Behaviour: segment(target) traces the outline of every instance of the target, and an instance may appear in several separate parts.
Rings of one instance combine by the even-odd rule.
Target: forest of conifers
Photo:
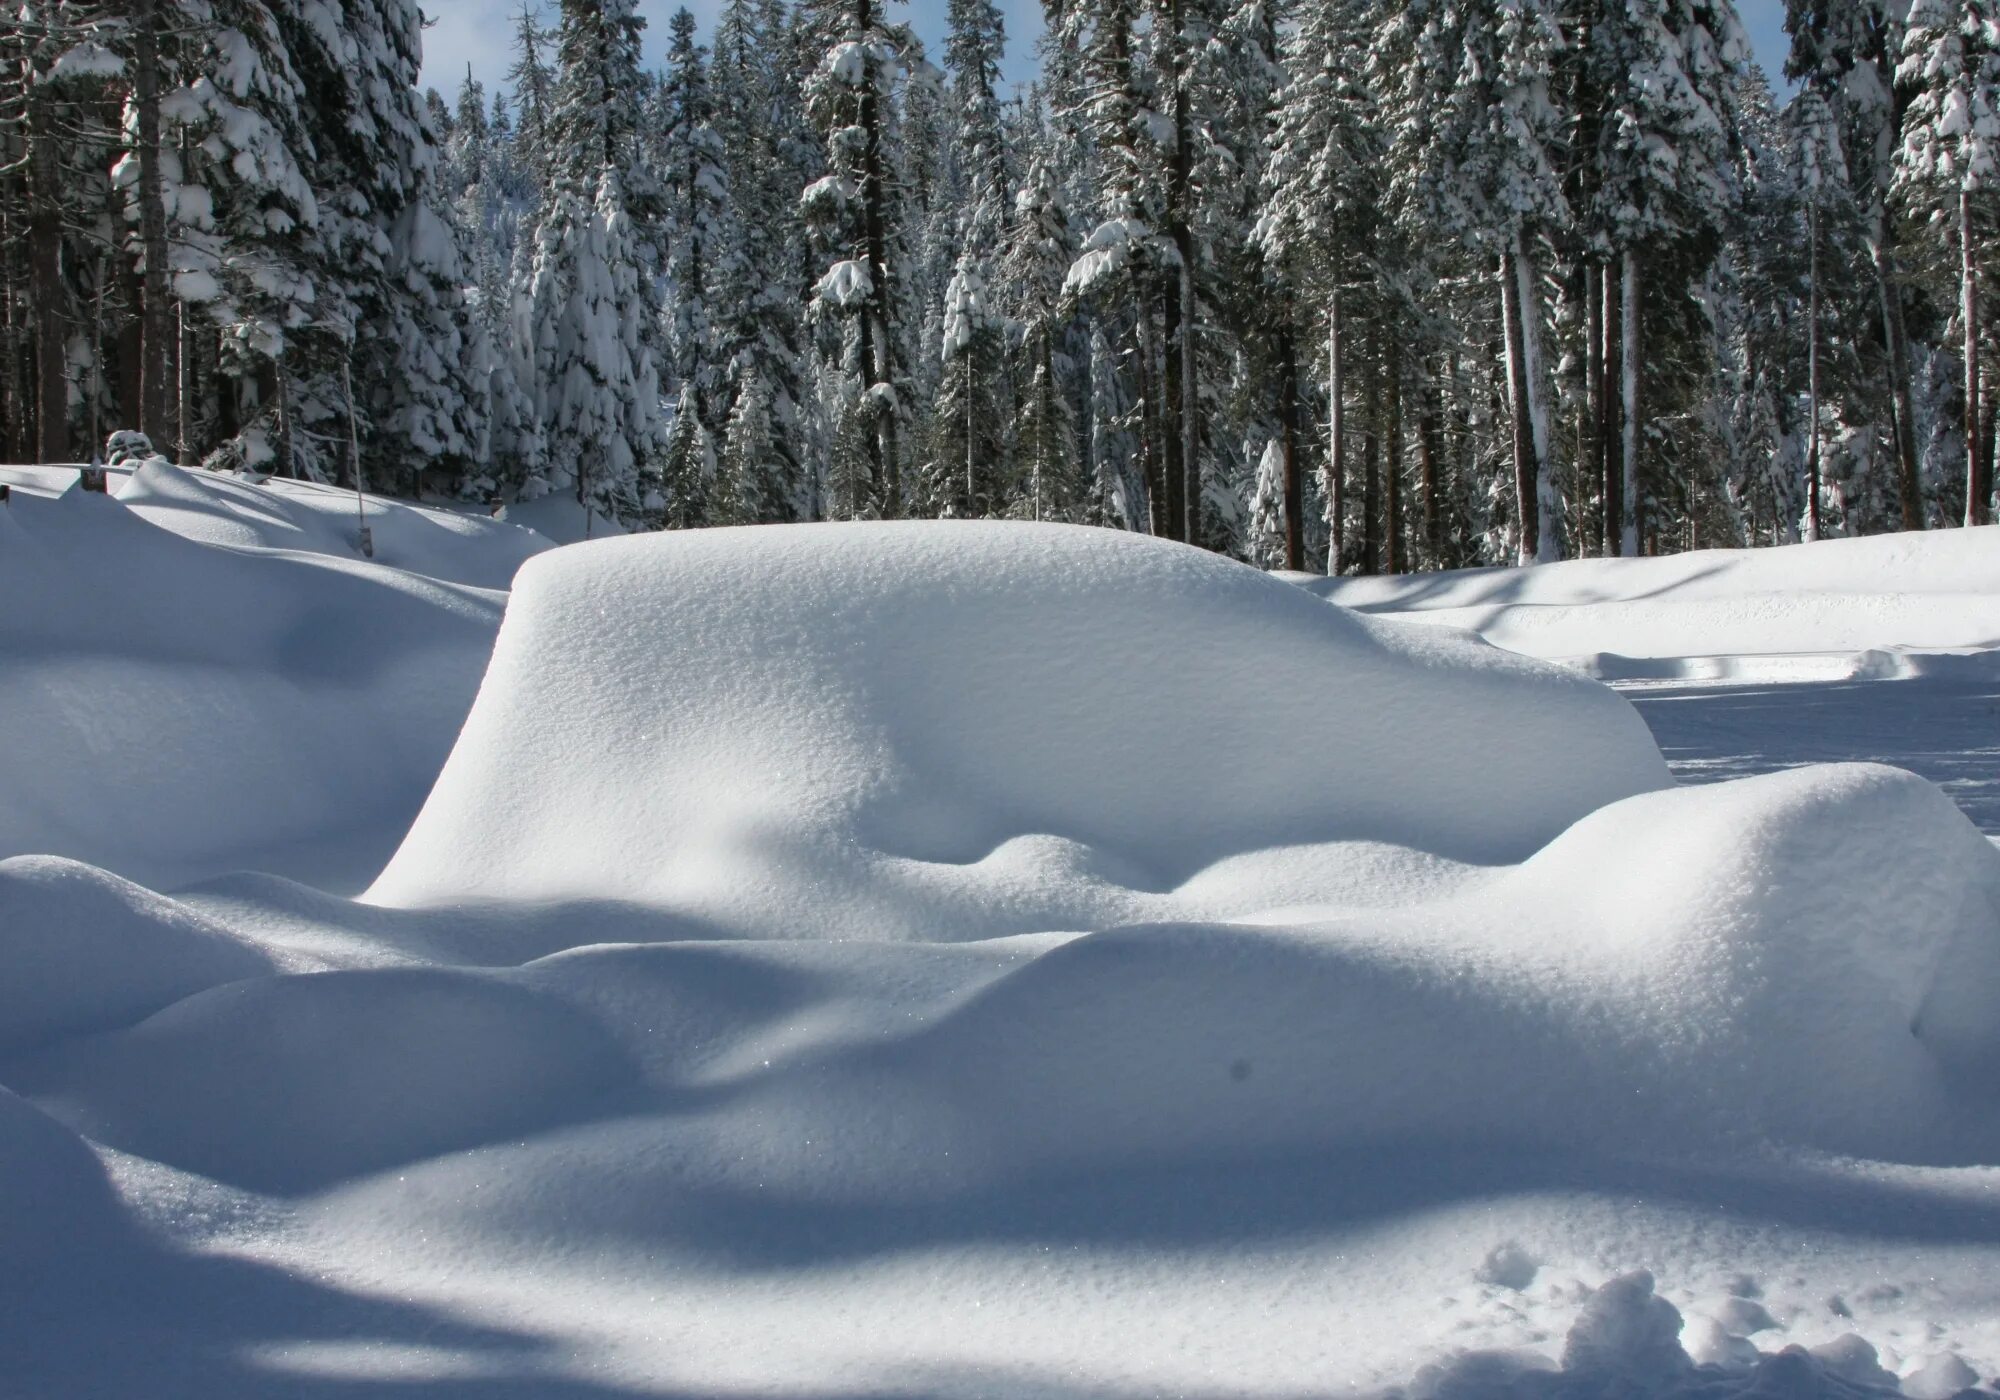
[[[2000,0],[1788,0],[1790,97],[1781,103],[1751,59],[1732,0],[1049,0],[1037,81],[1004,92],[1002,18],[990,0],[949,0],[947,42],[930,54],[882,0],[725,0],[711,34],[675,14],[663,70],[647,71],[634,0],[578,0],[518,12],[505,87],[420,91],[422,15],[411,0],[21,0],[0,30],[0,457],[76,462],[131,427],[179,461],[502,503],[563,491],[630,529],[855,517],[1020,517],[1144,529],[1271,565],[1365,573],[1771,542],[1985,521],[1999,396],[1982,386],[1981,276],[1994,253]]]

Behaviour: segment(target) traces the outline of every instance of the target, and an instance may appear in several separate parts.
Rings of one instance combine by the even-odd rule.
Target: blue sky
[[[426,13],[437,18],[426,34],[424,81],[449,95],[455,92],[468,63],[490,90],[499,83],[509,63],[509,15],[518,10],[519,0],[423,0]],[[1009,34],[1008,78],[1016,83],[1028,81],[1035,69],[1034,44],[1042,29],[1042,0],[1000,0]],[[1785,52],[1782,0],[1737,0],[1758,57],[1777,86]],[[934,55],[942,50],[945,0],[916,0],[912,3],[892,5],[891,14],[910,20]],[[682,0],[640,0],[640,12],[648,19],[647,56],[657,65],[664,51],[668,18]],[[705,32],[721,0],[685,0]],[[543,6],[546,13],[553,14],[553,0]]]

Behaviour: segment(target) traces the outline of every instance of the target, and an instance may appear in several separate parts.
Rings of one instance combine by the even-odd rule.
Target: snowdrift
[[[1607,678],[1695,675],[1830,679],[1850,675],[1897,674],[1896,653],[2000,648],[2000,526],[1844,539],[1774,548],[1702,550],[1647,559],[1584,559],[1519,569],[1498,568],[1369,578],[1297,578],[1314,594],[1370,615],[1415,618],[1471,629],[1500,646],[1534,656],[1572,660]],[[1684,668],[1656,664],[1673,658],[1707,662]]]
[[[128,481],[129,500],[71,490],[52,498],[21,490],[0,514],[0,713],[7,717],[7,742],[0,746],[0,856],[49,852],[88,861],[154,886],[172,887],[248,864],[355,888],[378,870],[396,830],[416,811],[470,703],[499,621],[504,596],[369,563],[354,555],[271,548],[243,521],[258,511],[281,518],[291,507],[264,489],[199,479],[156,460]]]
[[[1160,891],[1245,852],[1340,841],[1384,841],[1470,862],[1517,860],[1604,802],[1665,785],[1668,773],[1641,721],[1612,692],[1460,636],[1360,619],[1204,551],[1078,527],[969,523],[754,528],[635,538],[560,550],[523,568],[481,695],[422,815],[367,899],[393,905],[488,899],[624,898],[670,908],[721,934],[951,940],[1061,926],[1062,890],[1109,884]]]
[[[358,559],[358,526],[369,526],[374,563],[439,580],[491,589],[506,589],[520,564],[551,544],[530,529],[477,515],[366,496],[358,509],[354,492],[312,482],[274,479],[254,484],[232,474],[183,470],[155,457],[138,467],[118,488],[115,496],[139,518],[195,541],[228,547],[291,550],[346,560]]]
[[[60,1355],[40,1313],[0,1307],[0,1369],[38,1393],[246,1396],[402,1388],[559,1395],[1348,1393],[1443,1397],[1946,1395],[2000,1368],[2000,854],[1933,785],[1883,765],[1822,766],[1702,787],[1676,787],[1632,707],[1599,683],[1446,629],[1358,616],[1200,551],[1106,532],[997,523],[768,528],[594,542],[529,560],[450,759],[450,670],[492,625],[492,595],[250,536],[237,503],[202,525],[201,484],[158,473],[133,500],[193,500],[176,532],[118,500],[33,497],[0,515],[0,576],[43,590],[0,626],[0,688],[83,708],[47,743],[0,752],[0,827],[43,849],[117,842],[133,863],[205,871],[287,832],[276,794],[397,823],[326,778],[359,726],[434,790],[376,885],[358,902],[270,874],[232,874],[163,896],[71,859],[0,861],[0,1249],[69,1288],[14,1287],[26,1303],[69,1297]],[[184,711],[192,671],[214,676],[226,720],[271,729],[259,675],[295,706],[285,757],[211,747]],[[112,610],[78,606],[85,546],[123,583]],[[105,742],[113,695],[138,697],[151,747]],[[65,680],[80,655],[103,667],[103,696]]]

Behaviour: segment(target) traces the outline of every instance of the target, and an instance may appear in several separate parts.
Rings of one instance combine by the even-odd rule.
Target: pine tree
[[[822,323],[838,329],[844,342],[840,355],[861,388],[851,409],[866,445],[868,466],[865,498],[848,492],[850,511],[893,519],[903,509],[898,432],[905,414],[899,344],[908,332],[899,282],[903,255],[901,156],[898,127],[899,91],[911,61],[922,52],[907,27],[885,23],[875,0],[830,0],[822,17],[827,45],[807,84],[807,108],[825,140],[826,174],[806,187],[800,204],[824,254],[824,270],[812,289],[811,312]]]
[[[1291,77],[1277,109],[1265,182],[1267,194],[1252,234],[1283,300],[1279,334],[1293,337],[1305,331],[1308,305],[1326,308],[1328,445],[1319,483],[1328,532],[1326,571],[1335,576],[1344,568],[1345,399],[1342,292],[1374,276],[1376,234],[1381,222],[1382,176],[1388,138],[1376,121],[1377,100],[1358,65],[1369,44],[1368,28],[1354,0],[1304,0],[1283,54]]]
[[[725,431],[718,481],[729,492],[716,518],[719,524],[758,523],[786,519],[792,491],[786,460],[778,449],[767,391],[754,370],[745,370],[739,377],[734,402]]]
[[[705,50],[694,41],[695,20],[684,7],[672,17],[667,78],[661,93],[661,133],[659,157],[674,238],[667,272],[670,290],[669,357],[673,384],[693,386],[695,402],[705,417],[716,414],[724,387],[723,333],[716,307],[716,293],[739,274],[729,263],[741,255],[740,241],[729,224],[730,200],[723,141],[716,129]]]
[[[1935,249],[1956,251],[1958,270],[1958,325],[1963,349],[1965,485],[1964,523],[1971,527],[1989,521],[1992,486],[1988,469],[1980,344],[1982,326],[1978,271],[1981,242],[1990,226],[1996,185],[2000,180],[2000,10],[1989,0],[1914,0],[1907,20],[1896,78],[1911,91],[1892,184],[1909,219],[1926,233]]]
[[[1036,154],[1016,200],[1015,213],[1001,261],[1001,284],[1011,296],[1011,319],[1015,329],[1013,382],[1018,386],[1014,451],[1018,483],[1012,514],[1035,520],[1077,519],[1082,491],[1070,381],[1074,370],[1065,347],[1069,320],[1062,303],[1062,283],[1071,259],[1068,219],[1045,153]]]
[[[928,512],[942,518],[979,518],[1003,513],[1010,482],[1001,473],[1006,448],[1006,427],[998,387],[1004,362],[1000,323],[989,304],[985,282],[971,253],[961,255],[945,295],[941,356],[943,370],[932,417],[932,439],[926,471],[925,490]]]
[[[684,384],[666,439],[662,458],[664,526],[678,529],[697,528],[711,524],[747,523],[737,518],[726,493],[718,493],[717,462],[710,435],[702,421],[692,385]]]
[[[637,522],[663,445],[655,351],[656,328],[654,280],[661,227],[659,203],[639,154],[639,20],[631,0],[565,0],[559,37],[559,65],[547,122],[549,194],[536,234],[531,290],[538,415],[546,433],[546,465],[555,485],[571,487],[584,510]]]

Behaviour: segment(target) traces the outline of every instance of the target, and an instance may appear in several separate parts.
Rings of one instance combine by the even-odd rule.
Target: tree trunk
[[[144,265],[141,305],[141,338],[139,428],[159,447],[167,441],[171,323],[168,306],[168,244],[161,165],[159,33],[159,0],[136,0],[134,34],[135,48],[134,97],[137,125],[138,184]]]
[[[1622,334],[1621,369],[1621,552],[1628,557],[1638,557],[1644,513],[1639,484],[1639,441],[1642,345],[1640,299],[1640,261],[1636,252],[1628,249],[1622,256],[1620,314]]]
[[[900,476],[897,458],[893,405],[874,392],[878,386],[892,395],[895,371],[887,241],[887,203],[889,192],[882,165],[881,140],[882,117],[872,82],[861,85],[859,100],[859,122],[863,138],[863,182],[862,199],[865,249],[872,286],[868,306],[863,313],[863,371],[868,381],[864,391],[869,394],[871,487],[881,519],[893,519],[900,514]],[[856,11],[857,26],[864,31],[872,27],[872,0],[858,0]],[[874,321],[872,336],[867,322]]]
[[[1137,368],[1139,451],[1141,474],[1147,493],[1147,519],[1150,532],[1157,537],[1172,538],[1166,502],[1166,481],[1162,466],[1157,419],[1160,374],[1152,331],[1152,311],[1149,303],[1141,300],[1135,330],[1138,343]]]
[[[1163,311],[1162,344],[1162,389],[1158,403],[1159,443],[1163,487],[1162,533],[1169,539],[1185,540],[1188,506],[1186,491],[1188,480],[1184,456],[1185,440],[1182,419],[1182,377],[1186,368],[1177,351],[1184,327],[1182,301],[1177,286],[1160,288]]]
[[[1878,291],[1890,377],[1892,420],[1898,464],[1898,481],[1902,529],[1919,531],[1924,525],[1917,453],[1914,438],[1914,419],[1907,332],[1888,219],[1879,207],[1875,213],[1875,229],[1871,244],[1871,257]]]
[[[1381,503],[1381,358],[1381,318],[1379,313],[1369,323],[1367,347],[1367,365],[1364,391],[1365,413],[1362,444],[1363,450],[1363,548],[1362,573],[1375,576],[1381,569],[1380,507]]]
[[[1819,211],[1815,208],[1808,211],[1809,237],[1808,359],[1808,435],[1807,470],[1809,495],[1806,537],[1809,542],[1822,539],[1822,467],[1820,449],[1820,318]]]
[[[1501,285],[1505,355],[1512,440],[1517,518],[1516,562],[1522,566],[1536,562],[1540,535],[1538,481],[1542,471],[1529,399],[1532,392],[1524,321],[1523,280],[1520,274],[1520,251],[1517,239],[1502,255],[1499,271]]]
[[[1422,523],[1425,548],[1424,567],[1443,568],[1441,517],[1438,498],[1438,463],[1441,452],[1442,430],[1439,407],[1439,388],[1434,360],[1426,358],[1423,375],[1423,397],[1419,430],[1419,457]]]
[[[1614,390],[1613,379],[1622,376],[1622,294],[1619,276],[1607,262],[1600,273],[1603,306],[1601,326],[1598,444],[1602,472],[1603,518],[1603,553],[1613,558],[1623,553],[1623,469],[1622,396]]]
[[[1301,397],[1299,390],[1297,357],[1290,307],[1278,332],[1278,348],[1282,381],[1280,387],[1284,453],[1283,500],[1285,543],[1285,568],[1296,572],[1304,569],[1303,514],[1303,493],[1299,451],[1300,441],[1299,420]]]
[[[1344,397],[1345,387],[1340,296],[1337,289],[1332,295],[1329,310],[1328,357],[1329,439],[1325,496],[1329,537],[1326,570],[1329,577],[1340,575],[1344,566],[1342,555],[1342,520],[1344,509],[1345,454],[1344,449]]]
[[[23,321],[25,308],[16,269],[13,209],[17,193],[12,180],[0,175],[0,376],[0,449],[7,461],[25,462],[34,454],[27,433],[30,410],[23,372],[22,360],[29,337]]]
[[[36,419],[38,432],[37,460],[44,463],[60,462],[71,456],[67,417],[67,380],[62,309],[65,299],[61,278],[61,191],[54,119],[45,90],[31,80],[26,99],[26,123],[29,219],[28,235],[30,268],[29,303],[33,310],[37,361]]]
[[[1987,524],[1987,507],[1980,435],[1981,384],[1978,336],[1978,289],[1969,192],[1962,188],[1959,197],[1959,233],[1961,245],[1961,274],[1965,402],[1964,417],[1967,462],[1964,524],[1969,527]]]
[[[1172,52],[1175,62],[1172,99],[1174,135],[1167,194],[1169,231],[1178,256],[1177,303],[1171,319],[1167,349],[1175,360],[1171,390],[1175,392],[1172,427],[1177,430],[1176,451],[1182,476],[1179,488],[1182,510],[1179,539],[1202,545],[1200,434],[1198,403],[1198,317],[1196,253],[1193,232],[1193,126],[1189,87],[1185,0],[1171,0]]]
[[[1402,540],[1403,533],[1401,477],[1403,460],[1402,363],[1400,335],[1392,326],[1390,330],[1387,357],[1386,452],[1384,470],[1384,510],[1385,570],[1392,575],[1407,571]]]
[[[1604,269],[1597,261],[1586,262],[1584,272],[1585,331],[1584,416],[1580,438],[1581,479],[1578,492],[1594,490],[1599,495],[1596,542],[1600,553],[1609,554],[1608,500],[1603,491],[1605,481],[1604,406]],[[1587,533],[1581,537],[1586,545],[1590,542]]]

